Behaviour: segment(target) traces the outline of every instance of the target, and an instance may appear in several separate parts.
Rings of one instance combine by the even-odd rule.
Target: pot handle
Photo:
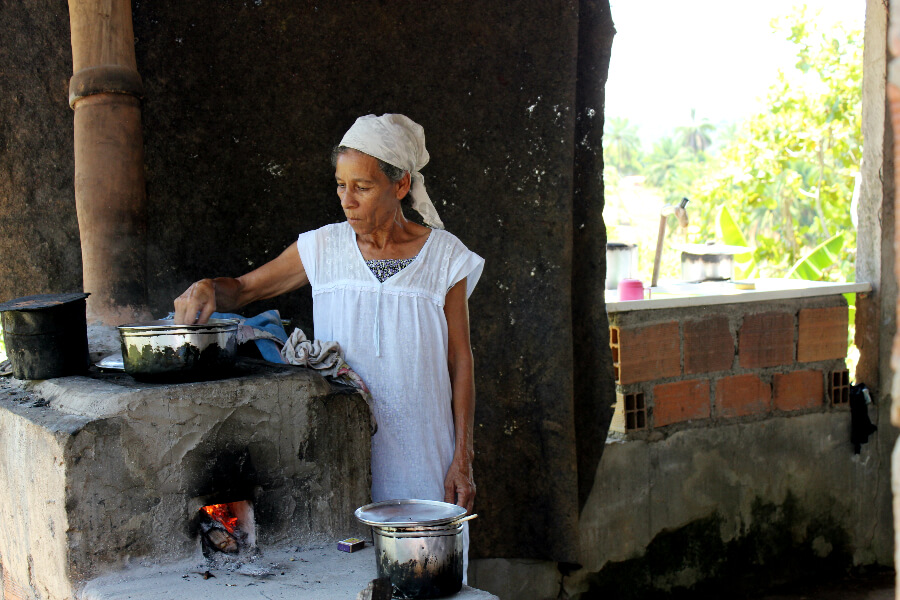
[[[450,522],[448,525],[456,525],[473,519],[477,517],[479,515],[475,514],[471,514]]]

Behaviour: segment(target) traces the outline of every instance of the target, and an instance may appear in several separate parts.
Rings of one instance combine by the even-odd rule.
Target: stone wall
[[[68,105],[68,81],[73,73],[68,13],[65,3],[54,0],[26,0],[0,3],[0,20],[3,24],[3,41],[0,45],[0,258],[0,301],[38,293],[64,293],[82,290],[82,272],[79,235],[76,216],[73,181],[74,161],[72,112]]]

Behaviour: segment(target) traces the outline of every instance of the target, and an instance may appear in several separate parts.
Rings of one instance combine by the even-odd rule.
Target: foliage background
[[[674,217],[669,219],[662,271],[664,277],[679,279],[679,259],[672,246],[675,241],[745,243],[753,251],[740,257],[736,277],[780,277],[788,275],[835,281],[854,281],[856,241],[854,191],[861,158],[862,31],[838,25],[822,31],[814,15],[802,7],[772,22],[772,27],[794,46],[796,57],[794,67],[778,71],[766,96],[765,109],[743,121],[718,127],[692,113],[689,120],[646,149],[642,145],[635,124],[611,114],[607,120],[604,151],[609,235],[610,241],[637,242],[640,248],[640,277],[650,279],[659,210],[688,196],[691,224],[687,230],[678,230]],[[810,257],[798,271],[797,264]]]

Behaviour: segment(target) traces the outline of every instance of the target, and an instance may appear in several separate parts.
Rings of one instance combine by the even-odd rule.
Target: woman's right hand
[[[211,279],[204,279],[194,283],[174,301],[175,313],[174,324],[202,324],[207,322],[211,315],[216,309],[216,283]]]

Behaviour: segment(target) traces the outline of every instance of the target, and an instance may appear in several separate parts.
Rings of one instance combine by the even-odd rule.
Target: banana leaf
[[[784,277],[816,281],[822,280],[824,272],[838,261],[843,244],[843,231],[833,236],[815,248],[807,255],[794,264]]]
[[[716,223],[717,236],[725,245],[731,245],[749,247],[745,237],[735,221],[727,207],[723,205],[719,213]],[[734,256],[735,272],[735,279],[745,279],[753,277],[757,267],[753,252],[747,252]]]

